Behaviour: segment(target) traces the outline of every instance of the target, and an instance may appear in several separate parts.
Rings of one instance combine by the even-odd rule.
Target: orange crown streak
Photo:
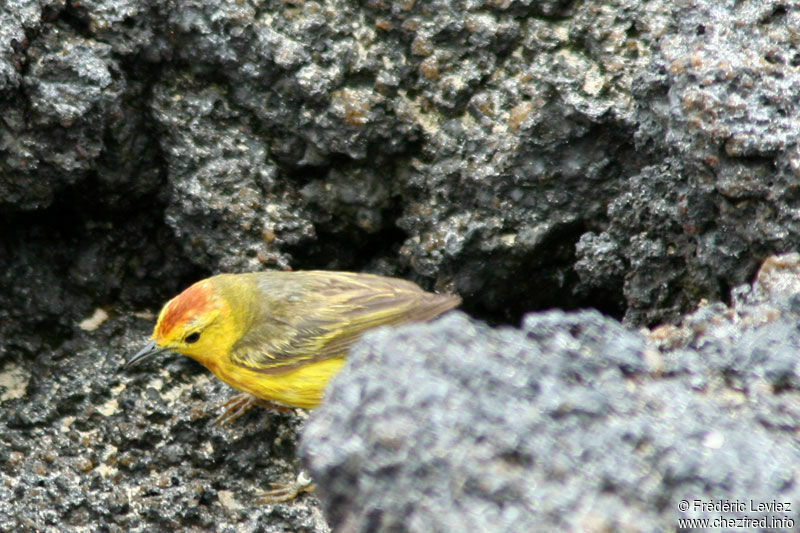
[[[155,335],[158,337],[162,337],[172,330],[176,326],[188,322],[199,314],[211,304],[211,298],[208,289],[201,283],[196,283],[185,290],[169,302],[166,306],[157,324]]]

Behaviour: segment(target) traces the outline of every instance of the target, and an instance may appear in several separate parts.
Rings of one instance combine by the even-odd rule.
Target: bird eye
[[[187,343],[192,343],[196,342],[199,338],[200,337],[200,333],[198,332],[194,332],[185,337],[184,342]]]

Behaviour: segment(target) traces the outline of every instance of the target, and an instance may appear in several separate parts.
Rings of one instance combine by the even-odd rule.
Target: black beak
[[[144,348],[137,353],[132,357],[123,365],[121,369],[127,369],[142,360],[149,357],[163,352],[168,351],[168,348],[161,348],[157,347],[154,341],[149,341],[144,347]]]

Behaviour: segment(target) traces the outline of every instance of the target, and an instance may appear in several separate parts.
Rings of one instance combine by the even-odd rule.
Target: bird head
[[[235,338],[231,313],[226,301],[217,294],[211,281],[207,279],[196,283],[188,288],[165,304],[160,313],[150,340],[144,348],[125,363],[124,368],[129,367],[147,357],[166,351],[174,352],[189,356],[207,366],[220,352],[227,353]]]

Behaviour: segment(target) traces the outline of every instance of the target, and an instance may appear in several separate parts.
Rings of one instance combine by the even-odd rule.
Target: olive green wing
[[[236,364],[266,373],[282,373],[315,361],[346,356],[350,345],[362,335],[365,330],[379,326],[415,321],[425,321],[457,306],[461,301],[458,296],[425,292],[416,285],[405,280],[372,275],[339,272],[310,271],[306,272],[283,273],[286,282],[280,287],[270,287],[272,296],[264,299],[261,315],[267,318],[251,328],[233,347],[230,358]]]

